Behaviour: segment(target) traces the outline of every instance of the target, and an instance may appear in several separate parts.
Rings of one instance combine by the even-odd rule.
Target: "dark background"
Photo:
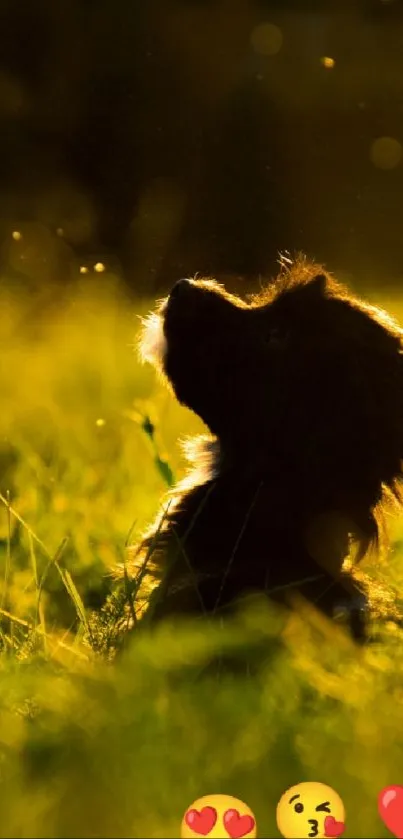
[[[4,282],[22,275],[34,284],[65,282],[83,267],[91,272],[97,260],[123,275],[133,291],[154,294],[178,277],[201,272],[222,278],[242,276],[253,279],[274,270],[279,250],[304,250],[333,269],[376,286],[403,282],[403,12],[401,0],[270,0],[30,0],[29,4],[0,0],[0,269]],[[332,57],[335,66],[325,67],[323,57]]]

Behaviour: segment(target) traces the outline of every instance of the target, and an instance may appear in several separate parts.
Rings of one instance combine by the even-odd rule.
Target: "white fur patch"
[[[196,485],[201,485],[208,481],[217,477],[218,471],[218,462],[220,454],[220,448],[218,440],[213,437],[205,435],[196,435],[198,436],[182,439],[180,443],[183,453],[191,466],[191,469],[175,490],[186,491]]]
[[[142,362],[148,362],[158,367],[162,366],[167,350],[167,344],[163,329],[163,318],[160,310],[151,313],[142,320],[142,327],[139,338],[139,355]]]

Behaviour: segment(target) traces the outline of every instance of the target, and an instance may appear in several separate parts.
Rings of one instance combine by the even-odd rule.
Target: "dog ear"
[[[305,293],[310,295],[314,297],[323,297],[325,293],[327,286],[327,278],[325,274],[318,274],[309,281],[306,285],[304,289]]]

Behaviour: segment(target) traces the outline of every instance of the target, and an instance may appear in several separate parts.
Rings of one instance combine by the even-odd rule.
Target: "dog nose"
[[[174,285],[170,294],[171,299],[176,298],[184,294],[190,289],[191,285],[190,281],[187,279],[180,279]]]

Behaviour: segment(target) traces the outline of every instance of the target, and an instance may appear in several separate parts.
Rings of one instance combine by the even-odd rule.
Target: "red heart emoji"
[[[250,832],[255,827],[255,821],[253,817],[248,814],[241,816],[238,811],[234,809],[229,809],[224,815],[224,819],[223,819],[225,828],[231,839],[240,839]]]
[[[185,822],[188,827],[197,834],[205,836],[208,835],[216,823],[217,819],[217,812],[214,807],[206,806],[199,811],[192,809],[186,812],[185,818]]]
[[[378,800],[378,804],[379,812],[383,822],[395,837],[403,837],[403,786],[399,785],[393,785],[384,788],[379,795]]]
[[[324,831],[326,837],[338,837],[342,835],[345,830],[345,824],[336,820],[333,816],[326,816],[324,823]]]

